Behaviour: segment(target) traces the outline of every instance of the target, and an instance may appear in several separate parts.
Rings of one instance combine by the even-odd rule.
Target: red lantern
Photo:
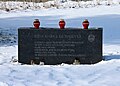
[[[39,29],[40,23],[38,19],[35,19],[33,23],[35,29]]]
[[[84,28],[84,29],[88,29],[89,23],[89,22],[86,18],[82,23],[82,24]]]
[[[60,29],[64,29],[65,27],[65,23],[64,19],[60,19],[59,24]]]

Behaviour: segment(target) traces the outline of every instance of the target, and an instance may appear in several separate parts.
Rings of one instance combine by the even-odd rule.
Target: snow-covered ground
[[[10,12],[6,12],[2,10],[0,12],[0,72],[0,86],[119,86],[120,84],[120,26],[119,28],[120,22],[120,5],[113,5],[109,6],[101,5],[99,6],[92,7],[86,8],[79,8],[75,9],[71,8],[61,9],[53,9],[55,8],[43,9],[34,11],[30,10],[25,10]],[[17,36],[17,29],[20,27],[31,27],[33,26],[33,22],[37,17],[41,22],[41,26],[44,27],[58,27],[58,23],[61,18],[65,19],[66,23],[67,23],[66,27],[82,27],[82,21],[87,18],[90,22],[90,27],[103,27],[103,56],[105,60],[93,65],[69,65],[65,64],[52,66],[46,65],[20,65],[19,63],[15,63],[11,62],[12,58],[18,59],[18,55]]]
[[[41,3],[27,2],[11,1],[5,1],[7,2],[0,1],[0,10],[2,10],[2,12],[12,12],[24,10],[26,11],[29,10],[37,10],[51,8],[56,9],[75,8],[88,8],[97,7],[101,5],[107,6],[110,5],[114,6],[115,5],[120,5],[120,0],[88,0],[86,3],[84,0],[80,1],[82,0],[79,0],[79,2],[74,1],[70,0],[50,0],[52,1],[44,2],[42,3],[41,1]]]

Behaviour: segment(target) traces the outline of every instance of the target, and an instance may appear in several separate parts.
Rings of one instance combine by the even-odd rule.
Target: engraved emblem
[[[95,35],[91,34],[89,35],[88,36],[88,40],[89,42],[93,42],[95,39]]]

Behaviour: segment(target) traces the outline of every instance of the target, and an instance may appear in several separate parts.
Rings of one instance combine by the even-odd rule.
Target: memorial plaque
[[[19,28],[18,31],[18,61],[21,63],[30,64],[31,60],[32,60],[37,64],[41,63],[39,62],[44,62],[44,64],[49,65],[59,64],[64,63],[71,64],[73,63],[75,59],[79,60],[81,64],[93,64],[98,62],[102,60],[102,28],[94,29],[88,29],[88,30],[76,28],[69,28],[62,30],[61,30],[57,28],[43,28],[39,29],[29,28]]]

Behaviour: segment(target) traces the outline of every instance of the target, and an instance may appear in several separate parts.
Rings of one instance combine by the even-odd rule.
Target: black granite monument
[[[74,28],[67,28],[62,30],[57,28],[43,28],[39,29],[29,28],[19,28],[18,31],[18,62],[26,64],[31,64],[31,61],[34,61],[34,63],[39,64],[40,62],[44,62],[45,65],[54,65],[63,63],[72,64],[76,59],[79,60],[80,64],[93,64],[98,62],[102,60],[102,28],[95,29],[93,28],[86,29]]]

